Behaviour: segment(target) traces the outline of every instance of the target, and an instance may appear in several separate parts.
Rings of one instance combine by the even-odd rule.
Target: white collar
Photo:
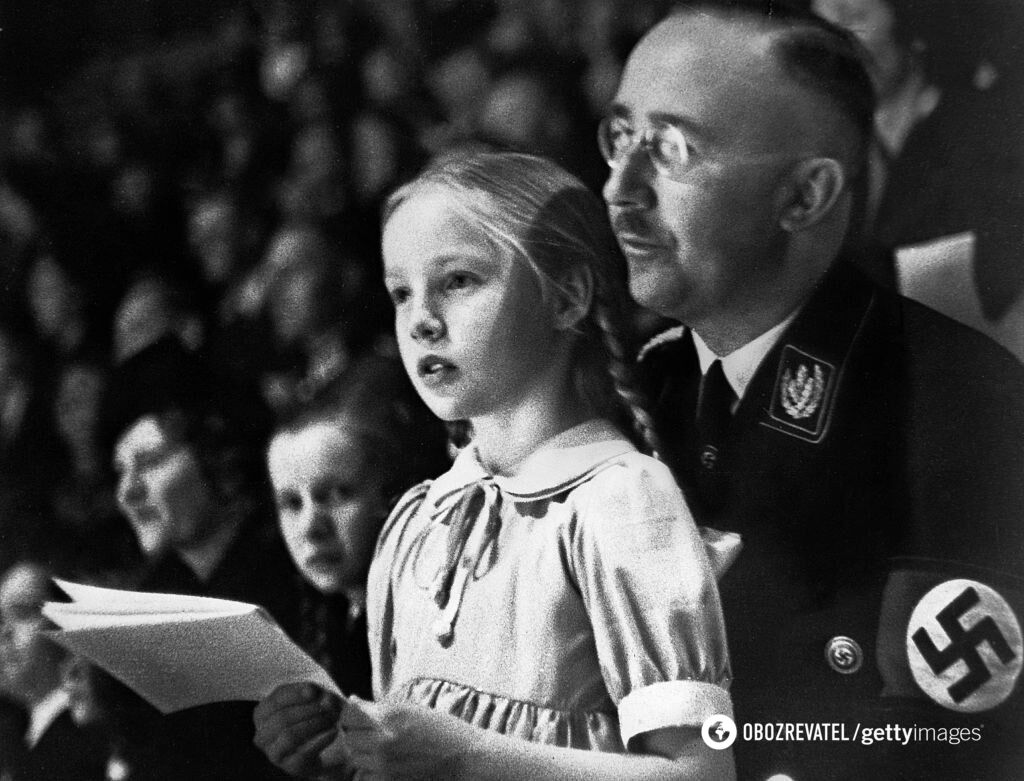
[[[750,382],[762,361],[780,339],[783,333],[796,317],[799,312],[798,308],[776,325],[753,340],[725,356],[718,356],[710,349],[696,331],[691,331],[699,362],[702,375],[706,373],[713,361],[721,360],[723,372],[737,397],[737,402],[742,399]]]
[[[29,713],[29,723],[25,737],[25,741],[29,749],[34,749],[47,730],[68,707],[70,700],[68,694],[62,687],[58,687],[31,706]]]
[[[480,463],[476,449],[470,444],[461,451],[449,471],[434,480],[425,501],[437,510],[445,509],[468,485],[481,480],[491,480],[515,501],[535,501],[560,494],[587,480],[602,466],[618,456],[636,449],[611,423],[602,419],[592,419],[548,439],[524,460],[514,476],[491,475]]]

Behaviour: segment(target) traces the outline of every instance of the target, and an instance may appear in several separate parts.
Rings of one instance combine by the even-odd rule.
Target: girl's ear
[[[817,223],[829,214],[843,190],[846,182],[845,172],[841,163],[831,158],[821,157],[806,160],[800,163],[793,172],[790,181],[791,187],[787,188],[788,196],[783,206],[779,221],[782,228],[789,232],[795,232],[809,227]]]
[[[556,330],[569,330],[575,328],[588,314],[592,305],[594,286],[593,274],[589,266],[575,265],[568,269],[559,280],[556,292],[552,303],[553,323]]]

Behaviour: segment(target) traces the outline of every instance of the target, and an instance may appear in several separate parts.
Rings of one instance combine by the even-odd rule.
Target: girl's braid
[[[593,316],[608,358],[607,368],[620,404],[628,415],[637,434],[652,457],[659,458],[662,451],[661,442],[655,431],[653,419],[647,408],[647,398],[638,385],[631,367],[633,363],[620,337],[622,329],[619,321],[624,320],[617,305],[609,297],[605,286],[599,283],[595,287],[595,296],[593,308]]]

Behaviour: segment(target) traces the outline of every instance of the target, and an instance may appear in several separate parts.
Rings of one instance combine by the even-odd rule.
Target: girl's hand
[[[459,777],[466,754],[479,738],[478,730],[455,717],[417,705],[374,703],[350,696],[345,702],[339,722],[352,761],[366,776],[393,779],[450,779]]]
[[[290,775],[315,776],[328,769],[321,759],[321,754],[338,736],[337,724],[342,699],[311,684],[288,684],[280,687],[258,704],[254,712],[255,734],[254,743],[272,762]]]

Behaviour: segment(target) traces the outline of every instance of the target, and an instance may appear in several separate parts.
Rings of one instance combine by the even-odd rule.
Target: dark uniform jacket
[[[760,365],[735,413],[716,459],[701,459],[693,422],[700,372],[691,337],[680,328],[655,338],[640,355],[665,453],[701,524],[742,534],[745,547],[720,583],[734,673],[733,693],[739,737],[734,747],[741,778],[767,778],[778,772],[794,779],[887,778],[1024,778],[1021,683],[1021,620],[1024,615],[1024,370],[1014,358],[983,337],[935,312],[875,286],[846,263],[839,261]],[[841,724],[841,731],[795,733],[776,741],[780,722]],[[895,733],[895,726],[926,732]],[[754,724],[766,725],[755,742]]]

